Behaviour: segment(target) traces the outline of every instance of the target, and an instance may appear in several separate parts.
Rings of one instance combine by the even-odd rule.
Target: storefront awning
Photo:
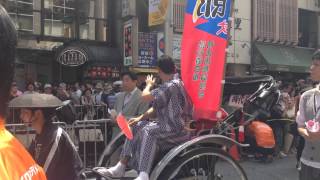
[[[281,46],[275,45],[255,44],[254,52],[253,65],[253,71],[270,71],[287,72],[304,73],[308,73],[309,69],[312,59],[313,50],[304,48],[300,48]]]
[[[146,74],[150,73],[155,74],[153,73],[158,73],[158,70],[155,68],[143,68],[135,67],[131,67],[130,70],[131,71],[135,73],[146,73]]]
[[[120,52],[118,49],[109,47],[108,46],[98,45],[93,45],[82,43],[73,43],[75,44],[70,44],[62,46],[55,52],[57,52],[56,57],[57,61],[62,64],[68,66],[78,66],[83,64],[89,61],[93,64],[121,64],[122,60]]]

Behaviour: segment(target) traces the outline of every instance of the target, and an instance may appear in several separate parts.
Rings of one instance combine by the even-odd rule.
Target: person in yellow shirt
[[[33,160],[31,156],[23,146],[10,132],[6,130],[5,125],[5,120],[7,107],[7,103],[9,99],[10,87],[11,87],[14,71],[15,50],[17,41],[17,34],[14,25],[3,6],[0,5],[0,75],[1,79],[0,84],[0,179],[7,180],[46,180],[45,174],[42,168]]]

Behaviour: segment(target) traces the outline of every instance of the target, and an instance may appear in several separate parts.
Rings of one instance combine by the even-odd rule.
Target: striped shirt
[[[155,99],[153,103],[153,106],[157,113],[158,123],[161,128],[168,132],[174,132],[180,131],[184,129],[186,119],[184,115],[186,111],[187,112],[192,112],[192,106],[189,100],[186,96],[186,93],[184,89],[183,82],[179,79],[174,79],[170,81],[163,84],[158,88],[151,91],[152,97],[153,95]]]

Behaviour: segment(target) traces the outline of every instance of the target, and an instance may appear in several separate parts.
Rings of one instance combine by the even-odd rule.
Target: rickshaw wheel
[[[243,169],[229,154],[222,150],[217,148],[207,147],[202,147],[187,153],[182,157],[175,163],[168,168],[164,169],[164,170],[159,177],[159,180],[196,180],[194,179],[201,180],[246,180],[248,179]]]

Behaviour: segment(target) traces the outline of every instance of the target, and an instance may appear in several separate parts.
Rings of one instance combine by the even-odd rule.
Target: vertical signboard
[[[163,54],[164,56],[165,50],[165,44],[164,33],[162,32],[158,32],[157,37],[157,54],[158,58],[162,56]]]
[[[186,8],[184,27],[182,45],[181,59],[182,77],[188,93],[192,99],[196,110],[199,114],[199,118],[212,118],[212,115],[219,109],[222,95],[222,81],[224,77],[224,70],[227,44],[228,34],[228,21],[231,9],[232,0],[188,0]]]
[[[124,18],[128,16],[135,16],[136,14],[136,1],[134,0],[122,0],[122,18]]]
[[[173,37],[172,47],[173,53],[172,58],[175,59],[180,60],[181,58],[181,46],[182,36],[178,34],[174,34]]]
[[[128,66],[133,64],[133,51],[132,47],[133,43],[132,44],[133,36],[133,32],[132,34],[133,29],[133,25],[131,21],[129,21],[125,23],[123,30],[123,34],[124,48],[123,46],[124,52],[124,66]]]

